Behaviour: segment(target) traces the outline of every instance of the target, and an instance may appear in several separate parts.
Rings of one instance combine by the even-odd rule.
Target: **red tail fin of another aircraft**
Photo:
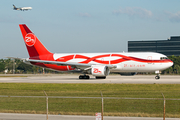
[[[35,34],[31,32],[31,31],[25,24],[21,24],[19,25],[22,33],[23,38],[27,48],[30,58],[39,58],[39,56],[44,55],[46,55],[51,54],[38,39],[35,35]]]

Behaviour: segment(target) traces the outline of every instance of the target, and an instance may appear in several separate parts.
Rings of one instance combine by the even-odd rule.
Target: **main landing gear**
[[[96,79],[106,79],[106,76],[96,76]]]
[[[89,76],[84,74],[85,75],[81,75],[80,74],[79,79],[90,79],[90,77]]]
[[[83,74],[85,75],[81,75],[80,74],[79,79],[90,79],[89,75]],[[106,79],[106,76],[96,76],[96,79]]]

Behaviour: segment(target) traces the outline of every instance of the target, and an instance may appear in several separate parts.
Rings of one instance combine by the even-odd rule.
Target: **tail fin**
[[[17,9],[15,5],[13,3],[13,8],[16,10]]]
[[[20,24],[19,26],[21,30],[23,38],[27,48],[30,58],[36,58],[36,59],[40,57],[38,56],[51,54],[38,39],[25,24]]]

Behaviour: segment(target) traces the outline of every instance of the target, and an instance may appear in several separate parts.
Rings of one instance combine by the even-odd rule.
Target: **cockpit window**
[[[160,57],[161,60],[168,59],[167,57]]]

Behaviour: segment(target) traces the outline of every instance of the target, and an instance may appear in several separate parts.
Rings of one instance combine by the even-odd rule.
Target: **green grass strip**
[[[86,97],[101,97],[101,90],[104,97],[116,97],[139,98],[162,98],[162,92],[166,98],[175,98],[180,99],[180,84],[60,84],[38,83],[0,83],[0,95],[19,96],[45,96],[43,90],[46,91],[48,96],[63,96]],[[163,100],[142,100],[108,99],[104,99],[104,114],[111,116],[130,116],[153,117],[163,117]],[[96,112],[101,112],[101,99],[92,99],[78,98],[74,99],[66,98],[49,98],[49,114],[58,114],[95,115]],[[10,97],[6,98],[0,97],[0,112],[31,113],[46,113],[46,98],[12,98]],[[180,117],[179,113],[180,113],[180,100],[166,100],[166,117]]]

